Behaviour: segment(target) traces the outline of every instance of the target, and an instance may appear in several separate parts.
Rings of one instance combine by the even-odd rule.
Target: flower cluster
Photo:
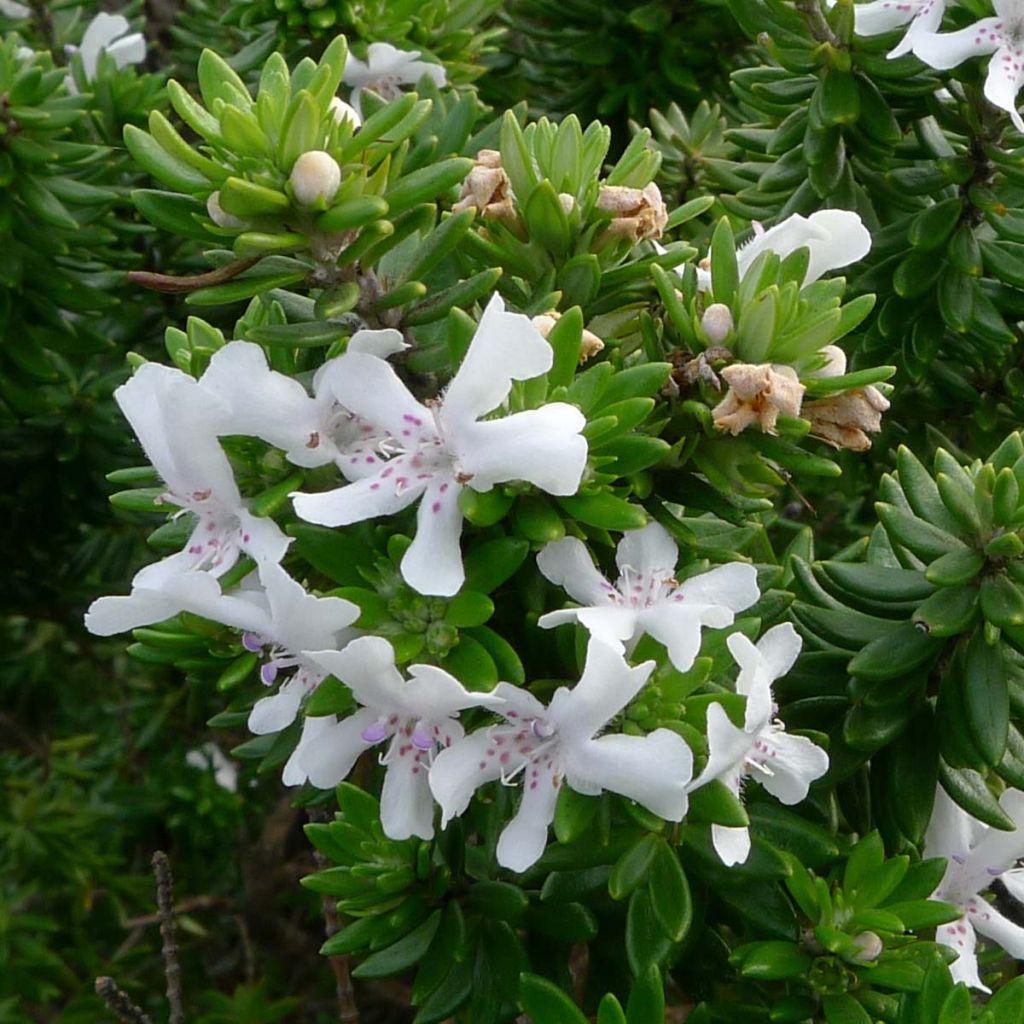
[[[359,708],[345,717],[306,715],[298,743],[283,769],[284,783],[332,787],[348,775],[362,752],[383,744],[382,824],[389,838],[432,837],[436,800],[444,823],[465,810],[474,792],[488,781],[524,779],[521,806],[500,837],[497,854],[502,865],[523,872],[540,857],[562,784],[582,793],[619,792],[669,821],[683,820],[691,788],[725,776],[738,795],[742,775],[753,764],[768,789],[786,800],[823,772],[827,757],[808,740],[786,736],[774,718],[769,683],[792,663],[773,654],[773,630],[751,656],[738,635],[729,643],[742,669],[738,691],[748,698],[747,744],[719,743],[725,717],[711,719],[709,766],[693,783],[693,754],[681,735],[662,727],[640,737],[606,730],[649,681],[655,661],[632,667],[626,659],[644,633],[665,645],[673,668],[685,673],[699,654],[702,628],[725,628],[759,597],[754,567],[734,562],[678,583],[674,578],[678,551],[668,531],[656,522],[625,534],[617,550],[619,581],[613,585],[596,570],[582,541],[570,537],[547,544],[537,557],[540,571],[581,605],[544,615],[542,628],[577,621],[591,633],[583,674],[576,686],[559,688],[546,707],[529,691],[503,681],[489,693],[471,692],[447,670],[421,663],[402,676],[389,641],[354,629],[360,610],[346,599],[311,595],[281,567],[290,541],[271,519],[254,515],[240,493],[220,439],[231,434],[260,437],[301,468],[334,464],[348,482],[325,492],[292,494],[295,510],[305,520],[336,526],[396,513],[418,500],[417,534],[400,563],[404,579],[423,594],[455,595],[462,585],[460,491],[520,480],[558,496],[576,493],[588,455],[580,410],[561,401],[510,413],[507,406],[513,383],[540,376],[552,365],[552,349],[526,316],[508,313],[497,296],[490,301],[458,372],[439,398],[421,404],[386,359],[405,348],[398,331],[359,331],[343,353],[316,371],[310,395],[298,381],[270,368],[260,346],[238,340],[220,347],[198,381],[176,369],[146,362],[115,396],[167,488],[159,500],[195,518],[185,549],[139,571],[129,595],[99,598],[85,616],[88,629],[103,636],[157,622],[187,611],[241,631],[245,649],[265,654],[260,679],[277,691],[255,702],[248,725],[255,734],[277,733],[292,724],[310,693],[330,674],[345,685]],[[487,709],[503,720],[466,736],[457,716],[466,709]],[[235,589],[225,590],[219,581],[245,556],[256,565]],[[733,844],[722,851],[732,862],[746,858]],[[789,629],[787,649],[794,657],[800,643]]]

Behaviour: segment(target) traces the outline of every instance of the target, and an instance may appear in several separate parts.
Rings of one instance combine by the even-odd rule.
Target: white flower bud
[[[362,120],[359,114],[353,106],[337,97],[333,97],[329,105],[329,110],[332,115],[335,122],[339,125],[349,122],[353,130],[362,126]]]
[[[701,320],[701,327],[708,340],[713,344],[717,345],[722,343],[734,328],[734,321],[729,307],[722,303],[713,303],[706,308]]]
[[[566,193],[560,193],[558,196],[559,201],[564,211],[567,215],[571,214],[576,205],[576,201],[573,195]]]
[[[884,944],[876,933],[869,931],[859,933],[853,939],[853,944],[859,950],[854,959],[859,963],[870,963],[877,959],[884,950]]]
[[[332,200],[340,187],[341,179],[341,171],[339,165],[328,153],[318,150],[304,152],[295,162],[290,177],[291,184],[295,198],[300,205],[308,207],[322,200],[327,204]]]
[[[244,221],[226,212],[221,206],[219,191],[215,191],[208,198],[206,206],[208,214],[213,222],[219,227],[231,229],[237,229],[246,226]]]

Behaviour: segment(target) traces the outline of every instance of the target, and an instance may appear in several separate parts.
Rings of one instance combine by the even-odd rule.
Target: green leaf
[[[967,727],[972,741],[987,764],[996,766],[1002,758],[1007,746],[1010,708],[1008,683],[1001,645],[986,644],[982,631],[977,630],[968,643],[964,662],[965,680],[963,699]]]
[[[385,197],[388,203],[390,216],[394,216],[419,204],[431,201],[444,194],[449,189],[462,182],[473,165],[473,161],[467,158],[449,158],[406,175],[387,191]]]
[[[693,919],[693,905],[689,884],[674,848],[668,843],[661,841],[649,874],[649,882],[654,913],[665,932],[674,942],[681,942],[689,932]]]
[[[631,989],[627,1005],[626,1018],[627,1024],[663,1024],[665,1017],[665,1002],[664,985],[660,970],[653,965],[638,978]]]
[[[626,1016],[618,999],[611,993],[606,993],[599,1004],[596,1019],[596,1024],[628,1024]],[[661,1019],[657,1019],[653,1024],[661,1024]]]
[[[609,894],[616,900],[622,900],[645,881],[659,848],[663,841],[657,836],[649,834],[643,837],[620,857],[613,867],[608,884]]]
[[[653,966],[659,965],[667,956],[671,947],[671,941],[661,928],[653,909],[651,896],[646,888],[638,888],[633,892],[628,906],[625,933],[627,959],[631,970],[636,977],[641,977]]]
[[[567,994],[550,981],[537,975],[523,973],[520,980],[520,1004],[522,1008],[535,1024],[588,1024],[587,1019]]]
[[[615,531],[624,531],[642,528],[647,523],[647,516],[643,509],[607,492],[602,492],[595,494],[579,494],[573,497],[557,498],[558,502],[569,516],[587,525]]]
[[[736,248],[732,230],[727,218],[723,217],[719,222],[713,235],[710,250],[712,281],[712,293],[715,301],[731,306],[734,304],[739,283],[739,276],[736,255]]]
[[[1002,808],[996,798],[986,785],[984,777],[973,769],[954,769],[940,761],[939,777],[943,788],[952,799],[972,816],[996,829],[1007,831],[1011,831],[1016,827],[1013,821]]]
[[[872,1024],[871,1018],[862,1006],[852,996],[845,994],[825,995],[822,1002],[826,1021],[830,1024]]]
[[[441,920],[441,910],[436,910],[428,918],[397,942],[370,956],[352,971],[352,976],[360,978],[372,978],[393,976],[411,968],[422,959],[435,935]]]

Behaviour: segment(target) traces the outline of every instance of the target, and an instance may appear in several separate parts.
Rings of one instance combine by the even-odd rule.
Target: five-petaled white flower
[[[144,61],[146,56],[146,39],[141,33],[131,33],[129,21],[123,16],[99,12],[86,27],[80,47],[68,47],[70,55],[77,51],[81,57],[84,76],[87,82],[92,82],[96,75],[101,53],[107,53],[119,69]],[[78,92],[71,75],[64,81],[72,93]]]
[[[354,479],[374,471],[383,460],[379,448],[387,436],[339,405],[332,384],[338,373],[344,371],[338,358],[321,365],[313,379],[313,396],[294,378],[269,368],[264,350],[257,344],[234,340],[215,352],[199,383],[227,404],[229,412],[219,431],[257,437],[283,450],[289,461],[307,469],[335,462],[347,479]],[[351,337],[346,351],[370,353],[383,359],[407,348],[399,331],[389,330],[361,330]]]
[[[184,549],[140,570],[134,578],[130,597],[103,597],[94,602],[86,617],[87,628],[102,636],[160,621],[185,609],[207,616],[206,606],[222,596],[215,579],[231,569],[243,552],[258,562],[280,562],[290,541],[271,519],[255,517],[244,504],[218,437],[224,430],[227,408],[192,378],[178,370],[155,363],[145,363],[130,380],[115,391],[115,399],[137,435],[148,458],[168,488],[161,501],[195,515],[197,521]],[[202,573],[213,579],[196,579]]]
[[[692,753],[683,738],[663,727],[645,736],[596,735],[642,689],[656,664],[651,660],[632,669],[617,650],[594,638],[590,639],[584,673],[574,688],[559,688],[546,709],[531,693],[502,682],[494,692],[506,701],[498,710],[508,723],[479,730],[437,755],[430,773],[430,786],[442,810],[442,825],[465,811],[474,792],[487,782],[523,775],[523,795],[518,811],[502,832],[496,850],[498,863],[514,871],[526,871],[542,855],[562,783],[587,796],[609,791],[631,798],[666,820],[681,821],[687,809],[687,787],[692,775]]]
[[[962,30],[950,33],[926,33],[915,39],[913,45],[914,52],[923,62],[936,69],[950,69],[971,57],[992,54],[984,86],[984,95],[995,106],[1008,112],[1016,128],[1024,133],[1024,121],[1017,109],[1016,96],[1024,80],[1024,8],[1018,0],[994,0],[995,16],[982,19]]]
[[[394,100],[400,93],[400,85],[416,85],[425,74],[440,88],[448,82],[444,66],[419,60],[420,51],[402,51],[388,43],[376,42],[369,45],[365,62],[349,54],[343,75],[343,82],[354,87],[349,102],[362,119],[361,97],[363,91],[369,89],[386,100]]]
[[[493,419],[481,419],[502,406],[515,380],[526,380],[544,373],[553,365],[553,351],[526,316],[506,312],[497,294],[489,303],[458,372],[439,401],[427,406],[416,400],[388,363],[373,355],[352,351],[338,358],[331,389],[343,407],[387,435],[394,455],[386,463],[373,465],[376,472],[330,492],[292,495],[297,515],[310,522],[336,527],[398,512],[420,499],[416,535],[402,560],[401,573],[410,586],[423,594],[447,596],[457,593],[465,578],[460,549],[462,518],[458,495],[466,485],[482,493],[501,483],[520,479],[555,495],[570,495],[578,489],[587,460],[587,443],[581,432],[586,420],[577,407],[559,402]]]
[[[433,801],[426,776],[435,753],[462,737],[464,731],[455,718],[459,711],[476,706],[494,706],[502,702],[492,694],[468,692],[454,676],[432,665],[410,665],[408,681],[396,668],[392,646],[382,637],[365,636],[349,643],[343,651],[306,651],[304,657],[346,684],[362,708],[345,718],[307,718],[301,741],[291,759],[285,782],[296,785],[307,777],[313,785],[327,789],[348,776],[361,752],[390,739],[390,743],[380,762],[387,766],[381,796],[381,819],[385,834],[394,839],[404,839],[414,835],[428,840],[433,834]]]
[[[239,599],[251,604],[253,615],[245,625],[243,644],[252,653],[267,652],[268,657],[259,671],[262,682],[269,687],[278,681],[281,672],[291,672],[273,695],[258,700],[251,711],[247,726],[255,734],[277,733],[292,723],[304,698],[316,688],[327,673],[302,652],[341,647],[358,635],[351,627],[360,614],[359,608],[349,601],[336,597],[318,597],[309,593],[277,564],[271,563],[259,566],[259,588],[238,590]]]
[[[936,941],[951,948],[959,957],[949,966],[954,980],[985,992],[990,991],[981,981],[975,952],[977,932],[996,943],[1014,958],[1024,959],[1024,929],[1007,919],[981,895],[997,878],[1015,899],[1024,900],[1024,870],[1013,867],[1024,854],[1024,791],[1006,790],[1000,798],[1000,805],[1017,826],[1011,832],[994,829],[976,820],[954,803],[940,787],[937,791],[933,814],[926,834],[923,855],[927,857],[941,856],[947,859],[947,869],[932,898],[953,904],[963,910],[963,916],[954,922],[936,927]]]
[[[645,632],[664,644],[674,667],[683,673],[691,668],[700,648],[701,627],[721,628],[733,624],[735,613],[751,606],[759,597],[754,566],[735,562],[721,566],[678,584],[673,577],[679,549],[666,529],[655,521],[643,528],[625,533],[617,548],[616,559],[620,575],[614,587],[595,567],[583,541],[569,537],[547,544],[537,557],[538,567],[546,578],[565,589],[582,607],[550,612],[540,618],[538,624],[547,629],[567,621],[579,621],[594,636],[621,650],[631,650]]]
[[[909,27],[901,40],[887,56],[892,60],[915,50],[915,43],[923,36],[935,32],[941,25],[946,6],[947,0],[871,0],[866,3],[859,3],[854,5],[854,25],[856,34],[862,36],[882,35],[909,23]],[[834,5],[835,0],[827,0],[830,7]]]
[[[790,670],[801,649],[802,640],[789,623],[769,629],[756,646],[740,633],[733,633],[726,642],[741,671],[736,682],[736,691],[747,698],[743,729],[733,724],[720,704],[709,705],[707,717],[708,760],[704,769],[692,785],[691,790],[718,779],[739,797],[745,775],[754,778],[771,794],[787,805],[797,804],[807,796],[810,783],[824,775],[829,763],[827,754],[805,737],[789,735],[776,717],[777,707],[772,694],[772,683]],[[750,838],[748,828],[712,825],[712,841],[723,863],[731,865],[744,862],[749,854]]]
[[[739,274],[741,279],[757,258],[765,251],[773,251],[782,259],[804,246],[809,250],[809,261],[803,284],[813,283],[827,273],[857,262],[867,254],[871,246],[871,236],[858,214],[843,210],[819,210],[808,217],[798,214],[794,214],[770,228],[764,230],[759,223],[754,223],[755,236],[738,249],[736,254]],[[704,291],[713,286],[709,260],[704,260],[698,270],[698,287]]]

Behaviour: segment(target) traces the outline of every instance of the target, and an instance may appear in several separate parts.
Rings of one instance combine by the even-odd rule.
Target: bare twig
[[[350,973],[350,958],[346,955],[336,955],[328,957],[335,977],[338,1011],[339,1024],[359,1024],[359,1013]],[[328,940],[340,930],[340,926],[335,901],[325,894],[321,900],[326,936]],[[318,868],[322,869],[329,866],[329,862],[319,850],[314,849],[314,858]],[[330,819],[324,814],[310,809],[309,816],[312,821],[325,821]]]
[[[831,28],[822,11],[819,0],[797,0],[795,7],[805,18],[812,36],[818,43],[827,42],[835,46],[841,45]]]
[[[110,1011],[124,1024],[152,1024],[151,1018],[140,1008],[133,1003],[129,996],[120,989],[111,977],[102,976],[97,978],[95,982],[95,990],[97,994],[104,1002]]]
[[[184,1014],[181,981],[181,969],[178,960],[178,948],[176,938],[176,926],[174,918],[173,881],[169,861],[165,853],[156,850],[151,860],[156,880],[156,896],[161,932],[167,998],[169,1006],[169,1024],[184,1024]]]
[[[216,894],[206,894],[187,898],[179,902],[172,908],[172,912],[176,915],[191,913],[195,911],[232,906],[232,901],[224,896]],[[160,923],[162,919],[161,914],[155,913],[124,920],[121,926],[127,930],[149,926]]]
[[[129,271],[128,276],[129,282],[156,291],[167,294],[183,294],[230,281],[254,265],[258,258],[249,258],[238,261],[199,275],[181,276],[169,275],[146,271]]]

